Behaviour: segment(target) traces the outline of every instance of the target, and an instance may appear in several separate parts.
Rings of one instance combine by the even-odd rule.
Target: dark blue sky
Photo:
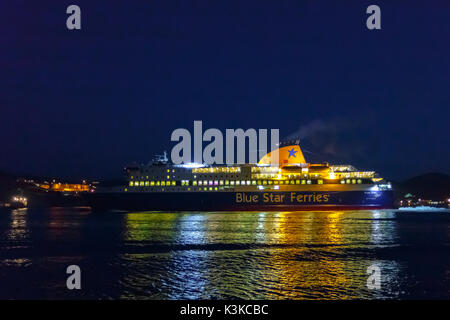
[[[450,3],[444,0],[418,1],[166,1],[12,1],[0,3],[0,132],[1,138],[0,171],[38,175],[76,177],[120,177],[122,166],[133,161],[147,162],[156,153],[171,149],[170,133],[178,127],[192,128],[194,120],[203,120],[205,128],[280,128],[282,138],[297,132],[302,136],[302,146],[314,156],[377,171],[391,179],[401,179],[429,171],[449,172],[450,40]],[[382,30],[370,31],[365,27],[366,7],[377,3],[382,9]],[[71,4],[80,5],[82,12],[82,31],[66,30],[66,7]]]

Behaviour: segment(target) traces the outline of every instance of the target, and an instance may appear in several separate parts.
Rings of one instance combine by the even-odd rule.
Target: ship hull
[[[98,192],[87,194],[87,201],[94,210],[156,211],[290,211],[313,210],[346,210],[369,209],[380,209],[393,208],[394,200],[393,192],[389,190],[384,191],[296,191],[244,192],[109,192]]]

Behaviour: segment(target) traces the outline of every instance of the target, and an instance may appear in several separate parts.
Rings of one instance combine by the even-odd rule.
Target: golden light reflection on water
[[[338,211],[336,212],[332,212],[327,215],[327,219],[328,223],[324,225],[326,230],[325,234],[327,237],[328,242],[332,244],[342,244],[342,237],[343,237],[341,228],[342,228],[340,221],[341,217],[344,213],[342,211]]]
[[[130,213],[126,214],[125,223],[125,229],[123,235],[124,240],[131,241],[168,241],[173,240],[176,235],[175,230],[176,230],[175,225],[180,217],[177,213],[158,213],[138,212],[136,213]]]
[[[366,269],[372,263],[370,256],[361,258],[355,252],[366,246],[388,241],[392,230],[392,223],[377,219],[388,216],[383,212],[356,211],[352,212],[336,211],[330,212],[204,213],[130,213],[126,217],[125,241],[146,241],[166,244],[168,252],[154,253],[161,256],[167,272],[161,275],[158,285],[166,286],[164,294],[158,298],[208,298],[212,296],[268,299],[287,298],[360,298],[369,294],[365,287],[367,277]],[[145,260],[151,257],[140,257]]]
[[[316,222],[313,217],[314,213],[309,212],[299,218],[302,223],[298,223],[299,213],[291,212],[277,213],[277,221],[274,235],[278,242],[292,245],[284,249],[271,250],[267,260],[272,262],[269,268],[265,268],[262,276],[269,283],[273,284],[266,298],[273,299],[284,297],[297,297],[300,291],[307,295],[309,291],[318,291],[318,288],[327,288],[347,286],[351,280],[346,275],[344,262],[328,258],[324,252],[334,250],[333,245],[342,244],[342,234],[340,220],[343,212],[334,212],[316,213]],[[318,256],[314,245],[320,245],[320,250],[322,254]],[[317,214],[321,215],[321,223],[317,223]]]
[[[26,216],[27,214],[27,208],[21,209],[12,210],[10,214],[10,225],[7,231],[6,238],[10,241],[21,241],[25,240],[29,237],[29,233]]]

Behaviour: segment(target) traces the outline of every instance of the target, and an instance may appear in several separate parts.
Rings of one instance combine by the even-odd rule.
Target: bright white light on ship
[[[205,166],[203,164],[195,163],[187,163],[185,164],[179,165],[179,167],[188,168],[200,168]]]
[[[259,185],[258,188],[259,190],[263,190],[265,188],[263,186]]]

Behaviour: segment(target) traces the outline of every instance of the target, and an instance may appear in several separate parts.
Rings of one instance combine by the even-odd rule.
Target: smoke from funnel
[[[318,156],[317,158],[323,161],[346,161],[351,159],[356,156],[364,156],[365,150],[365,146],[361,138],[364,134],[362,121],[345,119],[336,119],[325,120],[317,119],[300,126],[299,129],[287,136],[286,139],[290,139],[299,138],[301,146],[307,153],[313,154]]]

